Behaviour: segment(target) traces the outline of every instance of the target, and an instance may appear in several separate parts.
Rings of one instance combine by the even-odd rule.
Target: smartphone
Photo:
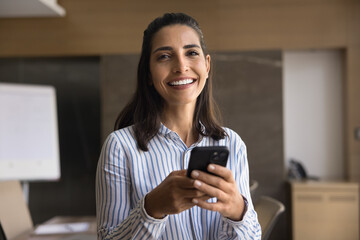
[[[188,167],[187,174],[188,177],[192,177],[190,175],[193,170],[198,170],[202,171],[207,172],[207,166],[211,163],[220,165],[225,167],[227,163],[229,152],[229,151],[228,147],[224,146],[209,146],[205,147],[195,147],[191,152],[191,154]]]

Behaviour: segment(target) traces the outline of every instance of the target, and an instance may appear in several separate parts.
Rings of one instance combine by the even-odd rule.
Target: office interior
[[[34,226],[40,224],[55,216],[95,216],[95,173],[98,159],[103,141],[112,130],[117,115],[127,102],[135,88],[136,72],[143,32],[150,21],[166,12],[184,12],[198,20],[203,31],[208,49],[213,58],[214,82],[214,96],[221,110],[224,124],[238,132],[247,146],[251,180],[256,180],[258,186],[253,196],[254,202],[262,196],[269,196],[283,203],[286,210],[279,217],[269,238],[274,240],[297,239],[293,235],[293,189],[288,177],[289,159],[293,158],[303,163],[308,173],[325,182],[360,183],[360,2],[355,0],[299,0],[221,1],[217,0],[201,1],[101,1],[91,0],[83,1],[57,0],[66,12],[55,16],[0,17],[0,83],[19,83],[55,86],[57,97],[61,176],[58,181],[30,181],[28,205]],[[359,222],[359,187],[354,198],[357,202],[357,225]],[[353,236],[359,236],[359,224],[356,232]],[[297,85],[293,80],[304,84]]]

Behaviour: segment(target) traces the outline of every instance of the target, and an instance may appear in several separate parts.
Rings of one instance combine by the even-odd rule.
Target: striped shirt
[[[215,140],[210,137],[200,136],[198,141],[188,148],[178,135],[162,124],[156,136],[148,142],[148,151],[144,152],[138,149],[132,126],[118,130],[110,134],[104,143],[98,163],[96,178],[96,198],[98,239],[261,239],[261,228],[258,222],[257,215],[254,209],[249,190],[249,172],[247,159],[246,146],[239,136],[232,130],[224,128],[228,136],[220,140]],[[240,192],[247,200],[247,211],[241,221],[235,221],[222,217],[220,213],[195,206],[178,214],[169,215],[162,219],[155,219],[148,215],[144,208],[144,199],[147,193],[157,186],[173,171],[187,168],[191,150],[197,146],[214,146],[217,145],[226,145],[230,151],[227,166],[232,172]],[[208,201],[214,201],[213,197]]]

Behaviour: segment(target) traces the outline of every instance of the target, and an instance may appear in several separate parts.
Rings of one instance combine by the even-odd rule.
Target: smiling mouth
[[[191,84],[196,81],[193,79],[184,79],[182,80],[169,82],[168,85],[173,86],[180,86],[184,85]]]

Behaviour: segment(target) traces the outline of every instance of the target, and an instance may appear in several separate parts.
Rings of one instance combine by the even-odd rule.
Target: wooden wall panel
[[[328,4],[325,6],[321,4],[303,5],[294,5],[290,4],[263,6],[258,6],[243,8],[238,4],[234,6],[220,7],[220,28],[216,36],[211,36],[211,39],[215,38],[216,40],[214,47],[218,50],[245,49],[256,49],[260,46],[264,49],[299,48],[310,48],[337,47],[345,45],[347,33],[346,26],[347,7],[342,4]]]
[[[346,93],[347,100],[346,105],[347,109],[346,116],[347,119],[346,124],[347,134],[346,139],[347,143],[346,148],[348,175],[350,180],[360,182],[360,140],[356,140],[354,137],[354,129],[360,127],[360,55],[360,2],[352,3],[349,11],[348,32],[347,57],[347,69],[346,73],[347,75],[346,79],[347,83],[346,89]]]
[[[101,106],[101,135],[102,139],[101,142],[104,142],[106,138],[114,129],[115,122],[119,113],[130,100],[136,88],[136,80],[137,66],[139,59],[139,54],[128,54],[126,55],[113,55],[103,56],[101,59]]]
[[[200,23],[206,35],[209,47],[212,50],[278,49],[287,48],[317,48],[347,46],[349,9],[358,4],[347,1],[324,1],[318,0],[310,3],[306,1],[270,1],[253,4],[248,1],[234,1],[226,2],[218,0],[200,1],[162,1],[155,4],[147,0],[133,1],[63,0],[59,2],[67,11],[66,17],[60,18],[0,19],[0,56],[89,55],[123,53],[138,53],[141,45],[142,32],[151,20],[165,12],[173,11],[175,12],[182,11],[194,16]]]
[[[350,46],[347,55],[347,77],[346,90],[347,94],[345,99],[346,103],[347,119],[346,134],[347,134],[346,138],[347,142],[345,150],[347,159],[347,171],[349,180],[360,182],[360,140],[356,140],[354,136],[355,134],[355,128],[360,128],[360,96],[359,92],[360,88],[360,45],[356,45],[354,46]]]

